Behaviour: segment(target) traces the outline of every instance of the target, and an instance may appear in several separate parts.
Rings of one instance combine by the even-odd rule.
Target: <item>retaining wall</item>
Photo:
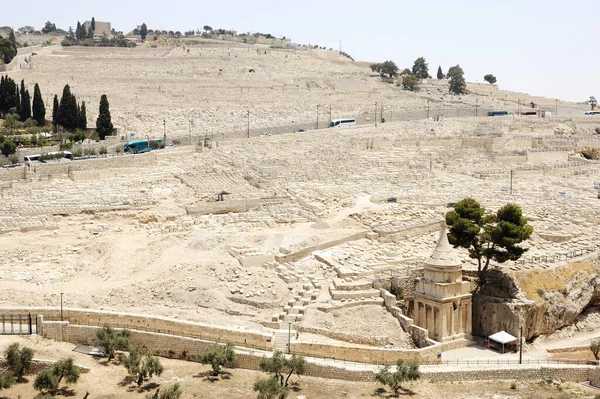
[[[107,324],[111,326],[180,336],[192,336],[206,340],[225,343],[229,342],[240,345],[268,350],[272,350],[272,334],[253,330],[239,329],[188,322],[165,318],[113,312],[103,312],[80,309],[63,309],[63,318],[72,324],[87,326],[97,328]],[[7,314],[33,314],[42,315],[44,319],[60,320],[60,309],[52,308],[13,308],[9,309],[0,309],[0,313]],[[60,330],[61,326],[52,326],[51,328]],[[44,322],[41,328],[46,328]]]
[[[434,382],[477,381],[489,380],[494,381],[502,380],[511,381],[525,380],[534,381],[540,381],[548,379],[576,382],[586,381],[590,380],[590,376],[595,369],[593,366],[559,366],[555,367],[547,366],[528,367],[518,366],[512,367],[500,366],[496,369],[488,368],[475,368],[471,370],[453,370],[425,371],[421,373],[421,378],[427,380]]]

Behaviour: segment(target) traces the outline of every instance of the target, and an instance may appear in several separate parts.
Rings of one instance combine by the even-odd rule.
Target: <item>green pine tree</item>
[[[444,79],[445,77],[445,76],[442,70],[441,66],[438,67],[437,75],[437,79],[440,80]]]
[[[79,110],[78,117],[77,128],[85,131],[87,128],[87,119],[85,102],[82,102],[81,107]]]
[[[37,83],[34,85],[34,90],[33,105],[32,110],[33,118],[36,122],[38,126],[45,126],[45,114],[46,112],[40,89]]]
[[[52,122],[55,131],[57,130],[59,122],[60,108],[59,104],[58,97],[59,96],[55,95],[53,101]]]
[[[59,111],[58,124],[68,131],[72,131],[76,128],[77,124],[77,105],[75,96],[71,93],[69,85],[65,85],[60,103]]]
[[[95,19],[93,16],[91,22],[91,28],[93,33],[95,30],[96,25],[95,23]]]
[[[101,97],[99,108],[99,115],[96,122],[96,129],[100,140],[104,140],[107,135],[112,135],[113,131],[113,125],[111,120],[111,116],[109,108],[109,103],[105,94],[104,93]]]
[[[29,92],[25,88],[24,79],[21,82],[21,88],[20,93],[21,97],[20,102],[20,108],[19,113],[21,121],[25,121],[29,118],[31,118],[31,104]]]

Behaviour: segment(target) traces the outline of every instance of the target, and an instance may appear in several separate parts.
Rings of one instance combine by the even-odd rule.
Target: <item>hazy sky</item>
[[[379,2],[345,0],[266,1],[262,0],[242,1],[127,1],[106,0],[90,2],[78,0],[41,1],[30,0],[24,3],[7,1],[0,16],[0,26],[8,25],[16,28],[30,24],[39,30],[48,19],[64,30],[94,16],[97,21],[110,21],[115,29],[126,32],[145,21],[149,29],[181,30],[200,29],[205,25],[244,32],[259,32],[291,37],[294,42],[338,48],[341,39],[342,49],[359,61],[383,61],[391,58],[401,68],[410,67],[416,57],[423,56],[429,63],[431,75],[435,75],[439,64],[446,73],[449,66],[459,64],[463,67],[467,80],[483,82],[484,73],[495,74],[500,88],[574,101],[586,101],[592,94],[600,99],[600,0],[557,1],[470,1],[466,0],[414,2],[395,1]]]

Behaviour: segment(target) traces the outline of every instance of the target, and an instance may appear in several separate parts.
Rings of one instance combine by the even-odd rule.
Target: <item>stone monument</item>
[[[445,342],[467,338],[470,338],[472,329],[472,296],[470,292],[470,283],[462,281],[462,266],[456,252],[449,242],[447,236],[446,224],[443,224],[437,246],[430,258],[425,261],[424,274],[417,282],[414,303],[414,318],[415,324],[428,330],[430,338],[440,342]]]

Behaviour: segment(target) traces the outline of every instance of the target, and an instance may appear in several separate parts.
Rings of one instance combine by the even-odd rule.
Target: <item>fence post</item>
[[[32,333],[32,322],[31,313],[29,313],[28,316],[29,335],[32,335],[33,331]]]

